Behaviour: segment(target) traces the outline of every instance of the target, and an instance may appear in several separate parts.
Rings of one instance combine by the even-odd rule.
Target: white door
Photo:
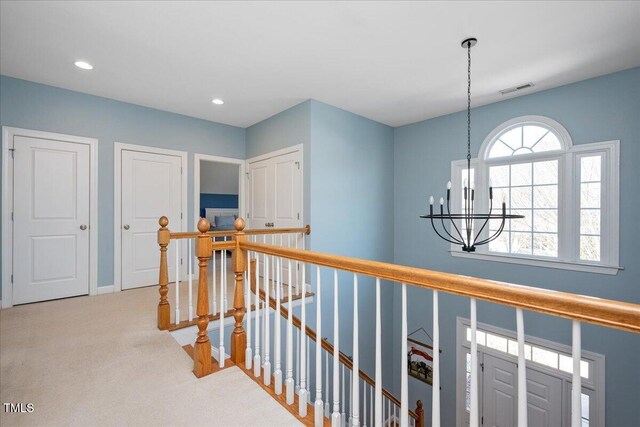
[[[247,228],[289,228],[302,226],[302,184],[301,151],[292,152],[249,163],[249,216],[247,220]],[[300,235],[285,234],[273,236],[257,236],[258,242],[293,247],[302,247],[302,239]],[[283,267],[283,283],[287,283],[288,271],[286,262]],[[261,273],[265,267],[261,265]]]
[[[488,426],[505,427],[517,425],[517,364],[513,362],[484,353],[483,360],[482,409],[483,425]],[[562,427],[562,379],[547,374],[527,367],[527,382],[528,427]]]
[[[89,287],[90,165],[90,145],[39,138],[14,136],[14,244],[13,261],[14,267],[13,304],[18,304],[88,294]]]
[[[169,229],[173,231],[181,231],[182,187],[181,158],[177,156],[128,150],[122,150],[121,185],[121,252],[122,290],[157,284],[159,275],[159,248],[157,242],[158,219],[163,215],[169,218]],[[169,276],[173,278],[175,250],[175,242],[171,242],[168,249]]]

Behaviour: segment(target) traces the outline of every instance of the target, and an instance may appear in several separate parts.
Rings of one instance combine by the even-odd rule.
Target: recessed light
[[[224,101],[218,98],[214,98],[212,101],[212,103],[216,105],[220,105],[224,104]]]
[[[90,64],[84,61],[77,61],[74,63],[76,67],[77,67],[84,70],[92,70],[94,67]]]

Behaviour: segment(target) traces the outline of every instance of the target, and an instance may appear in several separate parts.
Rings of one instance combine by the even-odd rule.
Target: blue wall
[[[237,209],[239,204],[238,195],[236,194],[220,194],[200,193],[200,199],[199,203],[200,209],[200,217],[205,217],[205,208],[227,208],[231,209],[233,208]]]
[[[620,184],[620,264],[626,268],[614,276],[457,258],[450,256],[448,244],[435,236],[426,222],[417,216],[426,210],[428,194],[442,195],[450,174],[450,161],[465,158],[466,114],[461,112],[401,127],[395,129],[394,158],[394,257],[395,263],[527,285],[638,303],[640,299],[640,266],[636,250],[640,235],[640,228],[637,224],[637,213],[640,208],[640,194],[638,190],[640,151],[640,69],[633,69],[474,109],[472,117],[472,156],[476,155],[485,136],[503,121],[522,115],[539,115],[551,117],[566,127],[576,145],[618,139],[621,147]],[[640,336],[590,325],[583,325],[583,349],[606,355],[606,421],[609,426],[640,426],[640,370],[639,366]],[[443,425],[455,425],[455,316],[469,317],[468,299],[444,295],[441,300],[442,379],[442,403]],[[571,322],[547,316],[525,313],[525,333],[570,345],[571,335]],[[424,325],[428,331],[431,327],[431,292],[411,288],[408,293],[409,309],[409,331]],[[515,310],[491,304],[478,304],[478,321],[515,330]],[[410,379],[411,400],[430,401],[430,388]],[[400,289],[395,289],[395,331],[399,332],[400,310]],[[393,364],[398,374],[399,359]],[[399,391],[399,379],[394,386]]]
[[[393,224],[393,128],[317,101],[310,100],[265,120],[247,129],[247,156],[250,157],[298,144],[304,145],[305,222],[312,224],[312,233],[307,247],[312,250],[391,262],[393,257],[392,242]],[[352,311],[353,299],[352,276],[345,274],[340,276],[340,349],[351,355],[353,323]],[[325,269],[322,276],[323,290],[323,335],[333,341],[332,272]],[[360,286],[361,324],[371,325],[374,319],[372,310],[375,296],[373,283],[362,276]],[[373,375],[373,361],[374,329],[361,328],[361,367]],[[385,323],[392,325],[392,311],[390,305],[385,314]],[[388,300],[393,297],[391,285],[385,285],[384,296]],[[315,288],[315,268],[308,272],[308,281]],[[315,316],[307,316],[308,323],[315,328]],[[308,311],[315,314],[315,306],[310,306]],[[385,359],[390,363],[392,356],[389,352]],[[390,340],[392,331],[389,327],[387,331]],[[387,373],[391,382],[391,370]],[[299,315],[299,308],[294,312]]]
[[[245,130],[239,128],[157,110],[8,77],[0,75],[0,125],[89,137],[98,139],[99,178],[98,219],[99,224],[98,249],[98,285],[113,285],[113,242],[114,142],[118,142],[180,150],[189,152],[189,171],[193,166],[193,153],[216,155],[244,159],[245,155]],[[193,230],[193,175],[187,172],[188,180],[188,227]]]

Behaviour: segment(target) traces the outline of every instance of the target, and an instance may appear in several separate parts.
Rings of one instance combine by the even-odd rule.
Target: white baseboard
[[[97,289],[97,295],[112,293],[114,292],[114,286],[112,285],[108,286],[98,286]]]

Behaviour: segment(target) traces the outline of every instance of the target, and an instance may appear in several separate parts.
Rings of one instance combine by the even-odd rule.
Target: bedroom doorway
[[[194,221],[191,229],[196,230],[198,219],[205,217],[210,221],[212,229],[221,230],[233,229],[233,220],[238,216],[246,217],[244,210],[244,178],[245,171],[244,160],[222,157],[200,154],[194,154],[194,192],[193,196],[194,210]]]

